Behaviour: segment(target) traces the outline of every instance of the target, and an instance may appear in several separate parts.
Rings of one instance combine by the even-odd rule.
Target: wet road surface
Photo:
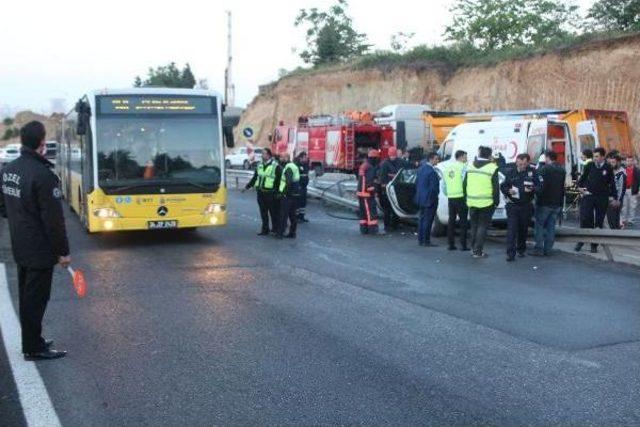
[[[58,270],[45,323],[45,334],[70,353],[64,360],[36,364],[62,425],[193,425],[372,424],[377,425],[558,424],[638,425],[640,419],[640,269],[563,254],[547,259],[524,258],[507,265],[501,245],[490,244],[488,260],[472,260],[468,253],[447,251],[443,241],[438,248],[419,248],[411,230],[382,237],[363,237],[357,234],[357,222],[331,217],[319,203],[311,202],[310,223],[301,225],[297,241],[259,237],[255,195],[230,191],[230,223],[226,228],[174,233],[135,233],[89,236],[81,230],[77,218],[69,214],[67,219],[75,264],[84,268],[90,285],[88,298],[77,301],[65,275]],[[0,414],[11,426],[25,423],[4,348],[0,348]],[[7,261],[8,245],[4,223],[1,238],[12,296],[17,295],[14,265]]]

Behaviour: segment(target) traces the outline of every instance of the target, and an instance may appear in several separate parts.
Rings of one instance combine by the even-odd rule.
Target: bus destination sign
[[[213,114],[215,99],[210,97],[176,96],[158,96],[136,95],[126,96],[103,96],[99,97],[99,112],[102,114]]]

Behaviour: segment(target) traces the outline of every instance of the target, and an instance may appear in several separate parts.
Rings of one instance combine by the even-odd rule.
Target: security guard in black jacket
[[[511,168],[505,168],[505,178],[500,188],[507,201],[506,205],[507,221],[508,228],[507,233],[507,261],[515,261],[516,252],[520,257],[525,257],[527,232],[532,219],[535,190],[538,186],[538,179],[536,171],[530,164],[530,156],[527,154],[519,154],[516,159],[516,164]]]
[[[58,177],[51,171],[53,165],[43,157],[46,150],[45,139],[46,134],[44,124],[33,120],[21,128],[21,139],[22,145],[21,156],[4,167],[2,171],[2,192],[0,196],[0,214],[8,219],[14,258],[18,268],[19,298],[19,307],[22,336],[22,350],[26,360],[52,359],[66,356],[66,352],[51,349],[52,342],[42,338],[42,320],[50,297],[53,268],[57,263],[66,268],[70,263],[69,249],[61,201],[61,194]]]

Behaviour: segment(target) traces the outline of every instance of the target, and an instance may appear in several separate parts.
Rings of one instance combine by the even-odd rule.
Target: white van
[[[514,163],[517,155],[521,153],[528,153],[535,165],[541,154],[548,149],[554,150],[558,155],[558,162],[565,165],[567,173],[567,184],[570,184],[577,167],[577,159],[575,144],[572,140],[568,122],[544,118],[532,120],[498,120],[487,122],[464,123],[457,126],[451,131],[443,143],[439,153],[443,160],[436,168],[440,176],[453,159],[454,153],[459,150],[467,151],[470,163],[474,160],[480,146],[490,146],[494,153],[501,153],[508,166]],[[388,184],[388,193],[395,212],[402,218],[417,218],[417,207],[412,203],[415,192],[415,169],[400,172],[393,181]],[[447,199],[444,193],[444,181],[441,180],[440,196],[436,220],[434,226],[434,234],[443,234],[449,216]],[[504,207],[504,199],[501,195],[501,202],[494,214],[493,220],[497,222],[506,220],[506,213]]]
[[[394,131],[394,145],[399,148],[403,149],[408,148],[423,147],[427,140],[427,128],[423,116],[424,112],[431,109],[429,105],[419,104],[396,104],[383,107],[377,112],[376,123],[389,125],[393,127]]]

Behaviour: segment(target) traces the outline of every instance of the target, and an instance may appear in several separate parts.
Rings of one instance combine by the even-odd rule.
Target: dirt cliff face
[[[629,113],[636,150],[640,153],[640,34],[611,40],[585,44],[580,47],[527,58],[507,61],[494,66],[462,68],[451,74],[445,74],[434,68],[417,70],[402,68],[384,71],[379,69],[355,70],[344,67],[311,74],[286,77],[263,90],[249,105],[240,122],[240,129],[249,125],[255,129],[255,141],[266,146],[268,134],[279,119],[293,125],[301,114],[333,113],[348,110],[376,110],[385,105],[400,103],[430,104],[436,110],[477,111],[544,108],[578,109],[583,108],[625,110]]]
[[[62,115],[58,114],[54,114],[50,116],[43,115],[34,113],[30,111],[25,111],[15,114],[17,115],[13,118],[13,122],[10,126],[6,126],[0,121],[0,138],[8,127],[19,129],[27,123],[33,120],[41,121],[45,125],[47,137],[47,140],[54,140],[58,138],[58,136]],[[0,146],[4,146],[13,143],[19,143],[20,141],[18,136],[5,141],[0,141]]]

